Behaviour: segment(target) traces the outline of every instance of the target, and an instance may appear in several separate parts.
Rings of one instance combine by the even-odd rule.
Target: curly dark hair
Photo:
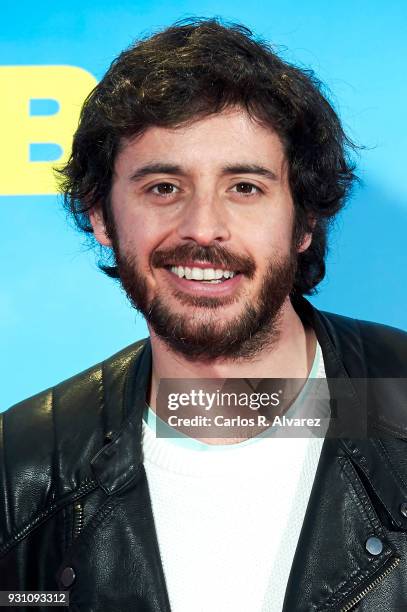
[[[89,209],[101,205],[107,230],[114,231],[110,200],[114,163],[122,138],[140,134],[152,126],[175,127],[232,107],[241,107],[253,118],[274,130],[283,142],[288,163],[289,182],[295,208],[294,238],[298,243],[313,221],[313,239],[310,248],[298,255],[297,270],[293,293],[312,294],[324,276],[328,229],[332,218],[341,210],[356,176],[350,155],[356,148],[345,133],[338,117],[323,91],[321,83],[310,70],[301,69],[282,60],[266,42],[256,39],[248,28],[214,19],[185,19],[160,32],[139,41],[115,59],[104,77],[87,98],[82,110],[78,129],[74,137],[71,157],[60,173],[64,205],[79,229],[89,234],[93,231],[89,219]],[[108,275],[118,278],[113,254],[113,265],[98,264]]]

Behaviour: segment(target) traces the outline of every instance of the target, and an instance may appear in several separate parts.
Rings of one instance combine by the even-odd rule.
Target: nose
[[[224,204],[216,194],[195,194],[191,199],[183,210],[181,219],[178,228],[178,234],[181,240],[192,240],[203,246],[209,245],[215,241],[223,242],[230,239],[230,230],[228,226],[227,212]]]

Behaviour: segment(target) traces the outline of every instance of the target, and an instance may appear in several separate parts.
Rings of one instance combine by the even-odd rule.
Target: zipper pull
[[[83,505],[80,501],[76,501],[73,506],[73,539],[77,538],[81,531],[83,527],[84,523],[84,516]]]

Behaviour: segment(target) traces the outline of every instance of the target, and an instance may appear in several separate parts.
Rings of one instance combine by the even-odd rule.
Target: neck
[[[305,328],[293,307],[288,297],[280,312],[278,333],[272,345],[264,348],[252,359],[239,361],[224,358],[207,361],[190,361],[182,355],[171,351],[161,339],[150,329],[152,353],[152,373],[151,386],[148,400],[151,407],[155,410],[155,400],[160,379],[165,378],[224,378],[250,378],[254,379],[271,378],[306,378],[309,374],[315,354],[316,340],[314,331],[310,328]]]

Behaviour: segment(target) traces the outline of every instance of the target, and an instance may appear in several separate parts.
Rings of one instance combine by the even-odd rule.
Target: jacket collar
[[[109,495],[114,493],[131,483],[133,484],[139,478],[142,468],[142,419],[146,401],[146,395],[150,380],[152,360],[151,343],[148,338],[141,350],[130,363],[128,367],[122,396],[118,393],[109,399],[110,403],[118,403],[107,408],[107,411],[115,411],[123,414],[124,421],[118,432],[113,432],[110,440],[94,457],[91,461],[91,466],[96,479],[104,491]]]
[[[337,424],[333,418],[327,436],[337,439],[337,443],[351,460],[373,485],[377,495],[389,514],[394,525],[401,529],[407,529],[407,518],[400,513],[400,503],[407,500],[407,487],[401,478],[397,476],[391,464],[390,458],[384,449],[380,440],[384,433],[380,421],[382,415],[400,401],[395,387],[404,389],[406,379],[368,379],[365,349],[357,320],[319,311],[301,296],[294,305],[300,317],[314,328],[323,353],[326,374],[332,398],[336,396],[335,413]],[[385,385],[387,380],[393,387],[389,389],[384,407],[381,394],[375,393]],[[387,430],[387,435],[397,436],[400,432]]]

